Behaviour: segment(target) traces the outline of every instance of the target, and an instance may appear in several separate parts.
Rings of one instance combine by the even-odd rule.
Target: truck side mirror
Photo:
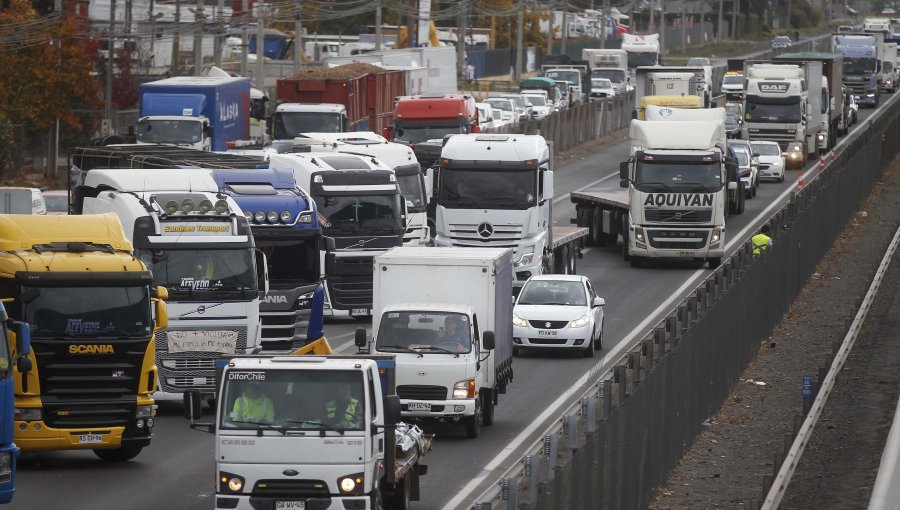
[[[184,415],[186,419],[193,422],[194,421],[202,416],[202,401],[200,393],[196,390],[188,391],[183,394],[183,403]]]
[[[212,125],[208,124],[204,126],[204,135],[208,138],[212,138],[213,134],[213,129]]]
[[[266,255],[260,250],[256,248],[255,252],[257,269],[257,277],[258,291],[260,294],[260,298],[264,297],[269,291],[269,283],[267,261]]]
[[[541,197],[542,201],[548,200],[552,200],[554,196],[554,187],[553,189],[554,181],[554,172],[551,170],[544,170],[542,173],[542,195]]]
[[[382,136],[389,141],[391,140],[391,131],[392,131],[390,126],[387,126],[383,128],[382,132]]]
[[[495,337],[494,332],[490,331],[484,331],[482,335],[482,345],[485,350],[493,350],[495,347]]]
[[[399,396],[395,395],[389,395],[384,398],[385,426],[394,426],[401,421],[401,404]]]
[[[357,328],[355,331],[355,335],[354,342],[357,347],[361,349],[365,348],[367,345],[366,329],[362,328]]]
[[[325,275],[334,274],[334,270],[336,262],[336,257],[334,251],[328,251],[325,255],[325,264],[323,270]]]
[[[342,132],[348,132],[349,130],[349,121],[348,117],[346,113],[343,113],[341,119],[341,126]]]
[[[160,329],[164,329],[168,327],[168,320],[167,307],[162,297],[158,297],[154,302],[155,313],[156,319],[156,327]]]
[[[627,188],[629,183],[628,181],[629,173],[629,162],[625,161],[620,163],[619,172],[620,170],[620,187]]]
[[[13,323],[16,335],[16,352],[21,356],[27,356],[31,353],[30,338],[30,325],[23,322],[14,321]]]

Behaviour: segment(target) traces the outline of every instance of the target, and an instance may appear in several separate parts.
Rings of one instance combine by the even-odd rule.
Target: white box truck
[[[396,382],[404,419],[435,420],[462,424],[469,439],[478,437],[481,425],[492,425],[498,397],[512,380],[512,285],[513,271],[512,250],[507,248],[448,248],[398,247],[376,257],[374,266],[373,353],[395,355],[397,365]],[[363,329],[358,329],[356,342],[363,349],[368,343]]]

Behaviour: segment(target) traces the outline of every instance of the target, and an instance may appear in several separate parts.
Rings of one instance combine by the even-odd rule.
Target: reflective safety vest
[[[356,411],[360,401],[351,397],[343,412],[342,421],[353,422],[356,420]],[[326,403],[326,415],[327,419],[331,420],[335,419],[337,404],[335,400],[331,400]]]
[[[765,234],[761,233],[754,235],[751,239],[753,246],[753,255],[759,255],[763,251],[767,250],[771,241],[771,238]]]
[[[274,421],[274,406],[269,398],[262,396],[256,399],[251,399],[242,394],[235,402],[233,410],[233,419],[240,421],[252,421],[263,422],[265,421],[270,423]]]

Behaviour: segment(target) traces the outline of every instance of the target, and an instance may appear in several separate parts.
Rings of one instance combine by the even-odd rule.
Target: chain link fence
[[[702,430],[704,422],[722,405],[731,388],[769,334],[780,321],[860,203],[868,196],[885,168],[900,151],[900,102],[893,100],[851,135],[839,154],[823,169],[816,167],[803,176],[804,185],[792,194],[790,201],[767,220],[772,230],[773,247],[754,258],[750,241],[746,242],[718,269],[697,285],[683,302],[624,355],[610,373],[605,374],[529,456],[500,482],[495,494],[481,496],[475,508],[604,509],[646,509],[657,490]]]

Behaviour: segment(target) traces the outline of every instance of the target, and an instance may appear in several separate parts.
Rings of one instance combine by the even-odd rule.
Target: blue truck
[[[226,142],[250,139],[250,79],[240,77],[174,77],[142,84],[139,88],[140,117],[136,127],[136,139],[139,144],[170,144],[208,151],[223,151],[227,149]]]
[[[28,324],[10,320],[4,305],[0,302],[0,330],[3,337],[0,341],[0,504],[11,503],[15,490],[16,460],[20,451],[14,442],[14,423],[15,419],[13,365],[15,361],[21,374],[30,370],[30,330]],[[13,331],[9,331],[8,327],[12,327]]]
[[[298,187],[290,169],[257,168],[253,169],[214,169],[214,177],[221,191],[231,196],[243,210],[250,224],[256,247],[266,253],[270,286],[268,294],[260,301],[260,314],[262,325],[261,341],[264,351],[280,352],[297,350],[323,337],[323,320],[324,286],[321,282],[320,252],[324,244],[315,203],[305,191]]]
[[[843,83],[854,95],[858,104],[866,106],[876,107],[880,100],[880,82],[879,78],[880,68],[879,41],[875,34],[842,34],[834,36],[834,52],[843,56]]]

